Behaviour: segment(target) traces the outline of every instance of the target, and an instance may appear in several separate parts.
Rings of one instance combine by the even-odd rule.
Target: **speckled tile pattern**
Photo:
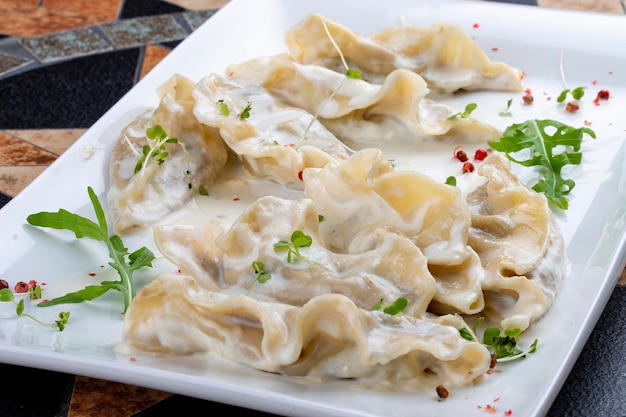
[[[83,134],[95,120],[166,56],[176,44],[212,16],[227,0],[0,0],[0,207],[18,194]],[[0,364],[2,380],[14,380],[26,374],[31,382],[29,390],[35,389],[39,394],[37,403],[23,390],[0,383],[0,416],[41,417],[151,417],[195,413],[210,415],[233,413],[233,409],[222,405],[129,385],[72,375],[28,369]],[[551,8],[593,11],[603,13],[626,14],[623,0],[499,0],[504,2]],[[610,305],[611,311],[620,311],[620,303],[626,288],[618,286]],[[29,105],[41,115],[36,122],[23,118],[19,109]],[[60,95],[67,97],[71,107],[51,110],[49,104]],[[92,112],[68,119],[66,115],[88,107]],[[100,107],[84,104],[95,97],[102,103]],[[618,282],[626,287],[626,270]],[[246,415],[268,415],[249,411]],[[19,410],[15,414],[4,410]]]
[[[80,28],[47,35],[43,35],[29,38],[25,38],[21,40],[22,45],[42,63],[50,63],[54,61],[90,54],[94,54],[112,50],[113,47],[89,28]]]
[[[11,54],[5,53],[0,52],[0,76],[5,73],[7,73],[10,71],[15,70],[26,65],[33,61],[29,59],[17,56]]]
[[[187,36],[187,31],[177,22],[175,17],[171,15],[159,15],[157,16],[143,17],[107,23],[100,26],[102,30],[115,48],[122,48],[152,43],[159,43],[182,39]]]

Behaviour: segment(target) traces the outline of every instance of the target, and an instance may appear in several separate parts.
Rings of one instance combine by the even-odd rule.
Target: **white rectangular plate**
[[[319,12],[365,35],[400,22],[427,26],[439,20],[458,24],[474,37],[491,58],[522,69],[535,100],[531,106],[522,104],[522,94],[500,93],[470,93],[445,100],[460,109],[469,102],[479,103],[474,116],[501,128],[532,118],[555,119],[577,127],[587,124],[599,138],[584,142],[584,163],[568,172],[577,181],[567,213],[556,214],[573,267],[548,314],[525,336],[525,340],[539,339],[539,351],[522,361],[501,366],[502,373],[490,375],[474,387],[454,391],[448,399],[439,402],[432,393],[397,393],[356,389],[347,381],[320,385],[296,383],[290,379],[200,357],[161,360],[140,358],[134,361],[114,355],[113,348],[121,338],[120,300],[112,296],[87,304],[31,310],[45,321],[63,310],[71,310],[70,324],[64,332],[49,330],[24,319],[14,319],[14,307],[7,302],[0,306],[0,361],[15,364],[118,381],[284,415],[311,416],[375,416],[445,415],[483,416],[488,406],[497,408],[500,416],[509,410],[517,417],[546,414],[602,311],[624,264],[626,242],[626,118],[622,115],[626,105],[626,58],[623,47],[626,31],[623,17],[481,2],[386,0],[339,1],[335,0],[233,0],[191,35],[100,119],[84,136],[26,189],[0,211],[0,276],[10,282],[33,279],[59,289],[85,280],[88,272],[107,262],[106,252],[96,244],[74,240],[71,234],[31,228],[24,222],[28,214],[62,208],[94,218],[85,188],[91,185],[104,203],[108,157],[120,130],[140,113],[157,105],[156,88],[176,72],[197,81],[212,72],[222,73],[229,63],[285,51],[283,33],[310,12]],[[561,56],[568,88],[587,87],[579,112],[569,114],[555,101],[563,86],[560,70]],[[594,106],[593,100],[600,89],[610,90],[611,99]],[[512,98],[511,119],[497,115]],[[133,250],[141,237],[124,242]],[[142,285],[151,277],[147,275],[137,277]]]

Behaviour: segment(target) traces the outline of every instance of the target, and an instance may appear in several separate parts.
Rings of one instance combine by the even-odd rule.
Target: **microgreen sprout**
[[[0,302],[12,302],[16,307],[16,315],[22,317],[26,317],[43,326],[57,328],[61,331],[63,331],[70,317],[70,312],[60,312],[57,317],[54,323],[45,323],[33,316],[24,312],[25,306],[24,298],[22,298],[18,301],[15,301],[15,297],[12,291],[7,288],[3,288],[0,292]],[[36,299],[40,297],[41,293],[41,289],[38,285],[30,287],[34,290],[31,292],[29,288],[29,294],[31,299]]]
[[[564,69],[563,59],[564,57],[563,53],[561,53],[560,62],[560,70],[561,80],[563,85],[563,89],[557,98],[557,102],[560,103],[564,102],[569,94],[571,94],[572,98],[576,100],[580,100],[585,94],[584,87],[580,86],[572,90],[569,89],[567,85],[566,80]]]
[[[258,282],[262,284],[270,280],[271,278],[271,274],[265,272],[265,267],[263,262],[257,260],[252,262],[252,269],[256,275],[254,280],[250,286],[248,290],[248,295],[249,295],[255,283]]]
[[[155,256],[149,249],[143,247],[129,254],[120,237],[116,235],[109,236],[107,223],[104,211],[97,197],[92,188],[88,186],[88,193],[96,215],[98,223],[86,218],[62,209],[57,212],[42,212],[29,215],[26,220],[31,225],[71,231],[79,238],[87,237],[105,243],[108,249],[111,260],[110,264],[117,272],[120,277],[120,281],[104,281],[97,285],[90,285],[81,290],[50,300],[42,301],[38,306],[49,306],[66,303],[77,303],[95,299],[110,290],[115,290],[122,293],[124,301],[123,313],[128,309],[135,295],[135,287],[132,274],[143,267],[151,267]]]
[[[362,79],[362,74],[359,70],[353,69],[349,67],[341,50],[335,41],[327,26],[326,22],[322,20],[322,24],[325,31],[331,43],[338,53],[341,61],[346,71],[346,76],[350,78],[357,79]]]
[[[495,360],[492,367],[498,362],[506,362],[518,359],[523,358],[527,355],[535,352],[538,344],[538,339],[535,339],[528,349],[524,350],[520,348],[517,342],[517,338],[521,333],[520,329],[505,330],[502,332],[498,327],[489,327],[484,330],[481,343],[488,348]],[[476,334],[480,325],[484,321],[484,317],[480,317],[472,327],[472,332],[466,327],[459,329],[461,337],[469,341],[475,342],[479,342],[473,334]]]
[[[238,117],[239,119],[244,120],[250,117],[250,113],[252,109],[252,104],[251,102],[247,102],[247,104],[239,114]]]
[[[512,103],[512,99],[509,99],[507,102],[506,108],[503,110],[499,112],[499,116],[504,117],[512,117],[512,114],[510,110]]]
[[[290,263],[296,260],[310,260],[300,252],[300,249],[306,247],[310,247],[312,243],[312,237],[299,230],[297,230],[292,233],[290,238],[290,242],[284,241],[280,241],[274,244],[275,250],[287,250],[287,262]]]
[[[459,112],[452,115],[447,118],[448,121],[451,121],[457,118],[462,118],[467,119],[471,117],[471,113],[477,108],[477,104],[475,103],[470,103],[465,106],[465,108],[463,112]]]
[[[225,116],[229,116],[230,114],[230,110],[227,105],[224,101],[225,100],[221,99],[217,101],[217,107],[220,113]]]
[[[372,311],[381,310],[385,313],[391,315],[395,315],[399,313],[406,308],[408,304],[408,300],[403,297],[398,297],[393,303],[389,304],[384,302],[383,298],[371,308]]]

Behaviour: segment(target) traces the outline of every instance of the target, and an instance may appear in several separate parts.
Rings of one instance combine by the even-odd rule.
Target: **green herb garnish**
[[[510,112],[510,108],[512,104],[512,99],[510,99],[507,101],[507,105],[505,109],[498,113],[502,117],[512,117],[512,113]]]
[[[477,104],[475,103],[470,103],[465,106],[465,108],[463,112],[459,112],[448,117],[447,120],[451,121],[457,118],[462,118],[466,119],[471,117],[471,113],[477,108]]]
[[[287,250],[287,262],[290,263],[295,259],[304,260],[308,260],[308,258],[301,253],[299,249],[306,247],[310,247],[312,243],[312,239],[311,236],[307,235],[303,232],[299,230],[295,230],[292,234],[290,238],[290,242],[284,241],[280,241],[274,244],[274,248],[277,250]]]
[[[553,120],[529,120],[519,124],[514,124],[505,129],[500,140],[488,143],[495,150],[504,152],[509,160],[526,167],[537,166],[543,175],[531,189],[545,194],[549,201],[565,211],[568,207],[568,201],[565,196],[571,192],[575,185],[574,180],[562,178],[561,169],[566,165],[577,165],[581,163],[582,155],[579,151],[585,133],[595,139],[595,133],[587,127],[574,128]],[[531,156],[527,159],[516,159],[511,155],[526,148],[531,151]],[[566,148],[560,153],[555,153],[556,148]]]
[[[70,312],[60,312],[57,317],[54,323],[45,323],[39,320],[30,314],[24,313],[25,303],[23,298],[17,302],[12,291],[7,288],[0,290],[0,302],[12,302],[16,307],[16,316],[25,317],[30,319],[43,326],[57,328],[61,331],[63,331],[70,317]],[[41,289],[38,285],[29,288],[30,299],[38,299],[37,294],[41,295]],[[33,288],[33,292],[30,291],[30,288]]]
[[[129,254],[120,237],[116,235],[109,236],[107,223],[103,209],[97,197],[92,188],[88,186],[88,193],[96,215],[98,223],[86,218],[62,209],[57,212],[42,212],[29,215],[26,220],[30,225],[72,231],[78,239],[85,237],[106,243],[112,261],[108,264],[117,271],[120,277],[120,281],[104,281],[97,285],[90,285],[81,290],[54,299],[41,302],[38,306],[49,306],[67,303],[77,303],[95,299],[110,290],[120,291],[123,295],[124,305],[123,313],[127,311],[135,295],[135,287],[132,274],[143,267],[151,267],[155,256],[149,249],[143,247]]]
[[[154,145],[152,146],[146,144],[142,148],[142,153],[135,166],[134,173],[140,172],[144,167],[152,158],[156,159],[159,165],[163,164],[166,158],[169,154],[165,148],[166,143],[181,143],[177,138],[168,136],[160,125],[155,125],[146,129],[146,137],[154,141]]]
[[[557,102],[561,103],[565,101],[567,97],[568,94],[572,94],[571,95],[574,99],[578,100],[584,96],[585,90],[584,92],[584,87],[578,87],[572,90],[568,89],[564,89],[559,95],[557,98]]]
[[[227,105],[224,101],[225,100],[221,99],[217,101],[217,107],[220,113],[225,116],[229,116],[230,112],[230,110]]]
[[[491,327],[486,329],[483,334],[483,339],[482,343],[492,349],[497,361],[502,362],[510,361],[521,358],[536,351],[538,343],[538,339],[535,339],[527,351],[522,350],[517,343],[516,338],[521,334],[521,329],[505,330],[501,336],[501,329]]]
[[[456,186],[457,182],[456,177],[454,176],[450,176],[446,178],[445,183],[445,184],[453,186]]]
[[[585,93],[584,89],[585,88],[581,86],[571,90],[567,87],[563,61],[564,59],[564,55],[565,54],[561,53],[559,66],[560,70],[560,74],[563,87],[563,89],[557,98],[557,102],[560,103],[564,102],[569,94],[576,100],[578,100],[583,97]]]
[[[538,339],[534,340],[529,349],[525,351],[520,348],[517,342],[517,338],[521,333],[521,329],[507,330],[503,332],[497,327],[490,327],[485,329],[481,343],[489,349],[497,362],[506,362],[522,358],[536,351],[538,343]],[[469,341],[478,342],[467,327],[459,329],[460,336]],[[474,334],[477,333],[477,328],[483,321],[485,317],[480,317],[472,327]]]
[[[250,112],[252,109],[252,104],[251,102],[247,102],[247,104],[245,108],[239,113],[238,118],[242,120],[246,119],[250,117]]]
[[[271,274],[265,272],[265,267],[263,262],[258,260],[252,262],[252,269],[256,275],[254,280],[250,286],[248,290],[248,295],[249,295],[255,283],[258,282],[262,284],[270,280],[271,278]]]
[[[395,315],[399,313],[406,308],[408,304],[408,300],[403,297],[399,297],[391,304],[385,303],[382,299],[372,307],[371,311],[381,310],[385,313],[391,315]]]

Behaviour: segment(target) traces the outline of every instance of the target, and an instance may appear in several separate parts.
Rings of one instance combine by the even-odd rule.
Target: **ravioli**
[[[311,14],[288,30],[285,35],[287,47],[292,58],[300,63],[322,65],[339,72],[345,73],[339,50],[350,68],[360,70],[365,78],[374,82],[398,69],[406,69],[420,74],[425,80],[431,90],[442,93],[451,93],[462,89],[467,91],[478,90],[523,91],[523,72],[504,63],[491,61],[477,43],[458,26],[450,23],[436,23],[429,27],[403,25],[393,26],[367,37],[358,34],[350,29],[319,14]]]
[[[113,226],[118,233],[123,233],[133,228],[149,226],[171,213],[192,202],[200,186],[211,187],[227,160],[227,149],[217,131],[199,123],[193,114],[192,81],[182,76],[175,76],[162,86],[159,106],[151,114],[136,119],[123,130],[112,152],[109,169],[109,189],[107,195]],[[164,144],[168,153],[167,163],[159,164],[154,157],[144,163],[141,170],[134,172],[144,146],[153,147],[155,143],[146,136],[146,129],[155,125],[161,125],[166,133],[172,137],[176,137],[183,143],[184,147],[174,143]]]
[[[560,284],[567,273],[569,265],[564,254],[565,245],[544,195],[537,193],[523,185],[510,169],[510,162],[501,154],[494,154],[485,159],[478,172],[489,180],[467,197],[473,214],[468,242],[480,256],[486,272],[482,285],[486,300],[485,314],[502,328],[525,330],[545,313],[553,301]]]
[[[432,389],[441,384],[451,387],[463,386],[474,383],[489,369],[491,358],[487,349],[479,343],[465,340],[454,327],[404,315],[392,316],[380,311],[370,311],[359,308],[348,298],[339,294],[326,294],[315,297],[299,307],[284,304],[258,301],[245,295],[231,296],[202,289],[192,277],[165,273],[140,292],[127,312],[124,327],[123,343],[115,349],[121,353],[148,352],[169,355],[184,355],[209,352],[237,363],[264,371],[293,376],[303,376],[320,380],[354,378],[375,380],[379,384],[389,381],[408,383]]]
[[[194,88],[192,93],[196,101],[193,110],[196,117],[204,125],[217,129],[230,149],[241,158],[242,163],[250,175],[259,178],[267,178],[291,188],[301,188],[299,174],[304,168],[323,166],[331,160],[343,160],[351,154],[351,150],[308,113],[302,109],[286,104],[269,94],[260,86],[242,85],[228,81],[215,73],[201,80]],[[241,116],[250,105],[248,117]]]
[[[178,273],[163,273],[142,289],[124,316],[123,342],[115,349],[120,353],[165,356],[208,354],[263,371],[317,382],[348,378],[382,386],[414,389],[465,386],[479,382],[491,365],[491,354],[483,344],[463,338],[459,329],[473,330],[466,322],[486,317],[485,325],[525,332],[548,311],[569,268],[564,242],[545,198],[520,182],[506,158],[496,152],[477,164],[470,190],[448,185],[416,170],[398,170],[385,151],[429,154],[429,144],[490,141],[501,134],[496,128],[469,117],[452,117],[459,111],[433,101],[431,93],[451,94],[460,90],[522,90],[523,73],[505,64],[490,61],[478,45],[455,25],[440,22],[431,27],[395,26],[366,37],[315,13],[286,31],[286,52],[231,64],[223,74],[211,73],[196,82],[175,76],[158,91],[162,101],[152,114],[138,118],[123,131],[111,157],[109,203],[116,231],[151,226],[157,249]],[[147,140],[145,129],[157,123],[185,144],[166,144],[168,154],[162,164],[148,163],[138,172],[132,172]],[[199,185],[220,190],[203,200],[206,218],[188,224],[158,220],[192,202]],[[222,194],[233,178],[256,199],[243,206],[225,204]],[[226,224],[213,204],[233,210],[235,220]],[[406,307],[395,314],[378,307],[406,301]],[[346,67],[362,71],[362,80],[346,76]],[[302,246],[291,240],[299,235],[310,239]]]
[[[458,143],[467,142],[483,142],[497,139],[501,132],[494,127],[471,118],[453,118],[460,111],[426,97],[431,90],[421,76],[406,69],[396,69],[382,77],[379,84],[353,78],[318,65],[304,65],[291,60],[287,53],[275,56],[258,58],[229,66],[227,70],[230,79],[243,85],[259,85],[281,99],[314,115],[319,121],[339,138],[352,147],[379,146],[390,144],[417,144],[424,142],[445,140]]]
[[[366,250],[353,254],[338,254],[326,248],[324,240],[318,233],[319,221],[317,208],[310,199],[292,200],[269,196],[258,199],[228,228],[220,228],[216,222],[210,222],[201,227],[193,226],[159,226],[155,228],[155,241],[161,253],[184,272],[194,277],[204,287],[213,291],[222,291],[234,294],[250,294],[258,299],[300,306],[317,296],[329,293],[343,294],[361,308],[370,309],[381,300],[391,305],[399,296],[408,299],[407,314],[419,317],[424,314],[436,290],[435,279],[429,274],[425,256],[408,238],[381,229],[371,232],[372,245]],[[304,250],[307,259],[297,259],[288,262],[286,253],[273,247],[280,241],[289,241],[292,233],[298,230],[312,237],[313,244]],[[271,274],[271,280],[264,284],[256,283],[252,263],[256,261],[263,262],[266,271]]]

